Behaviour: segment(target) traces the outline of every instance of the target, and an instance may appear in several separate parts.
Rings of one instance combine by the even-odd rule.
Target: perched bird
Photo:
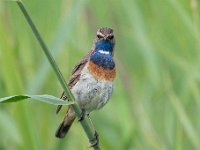
[[[68,85],[77,102],[81,109],[85,114],[89,114],[91,111],[99,109],[103,107],[107,103],[111,96],[113,91],[113,81],[116,75],[115,63],[113,58],[115,42],[113,30],[110,28],[105,27],[97,30],[96,36],[91,50],[74,68],[70,79]],[[76,117],[72,106],[69,106],[65,116],[63,120],[57,130],[55,135],[59,138],[63,138],[67,133]],[[67,98],[66,94],[63,92],[60,99],[66,100]],[[57,108],[57,113],[59,112],[62,106],[60,104]]]

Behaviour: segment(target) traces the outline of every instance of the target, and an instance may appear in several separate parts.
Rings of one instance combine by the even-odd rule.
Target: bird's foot
[[[94,137],[91,141],[90,139],[91,146],[89,147],[97,147],[99,144],[99,136],[96,130],[95,129]]]
[[[84,120],[85,116],[85,111],[86,110],[82,109],[81,115],[79,119],[78,120],[79,122],[83,120]]]

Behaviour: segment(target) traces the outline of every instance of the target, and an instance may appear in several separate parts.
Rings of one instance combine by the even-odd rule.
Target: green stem
[[[39,33],[30,16],[26,10],[26,9],[23,4],[20,0],[18,0],[16,1],[22,12],[24,16],[32,30],[46,56],[52,67],[60,83],[67,95],[70,101],[75,101],[75,99],[69,88],[66,83],[65,80],[58,67],[50,52],[47,47]],[[88,122],[89,121],[85,119],[80,122],[92,146],[94,144],[94,140],[92,139],[95,139],[94,132]],[[72,106],[76,114],[77,118],[80,118],[81,116],[81,110],[79,106],[76,103],[72,105]],[[99,145],[93,146],[94,150],[100,150],[100,149]]]

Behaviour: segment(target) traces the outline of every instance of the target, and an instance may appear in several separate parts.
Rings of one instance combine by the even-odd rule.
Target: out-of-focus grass
[[[116,39],[115,57],[117,58],[118,74],[114,94],[110,102],[102,110],[92,113],[92,117],[100,135],[100,144],[103,149],[134,149],[138,150],[149,149],[174,149],[179,150],[196,149],[200,148],[200,122],[199,118],[200,108],[199,79],[200,69],[200,15],[200,2],[196,0],[165,0],[149,1],[141,0],[91,1],[87,0],[67,1],[40,0],[28,1],[24,2],[38,28],[52,51],[67,81],[69,77],[74,64],[78,61],[90,50],[96,29],[102,26],[108,26],[114,28]],[[62,90],[32,33],[15,2],[9,1],[0,1],[0,97],[22,93],[35,94],[51,94],[59,96]],[[59,140],[54,137],[54,133],[64,114],[64,109],[59,115],[55,115],[55,106],[34,102],[20,102],[12,104],[1,104],[0,127],[0,149],[78,149],[87,149],[87,140],[80,125],[76,122],[65,139]]]

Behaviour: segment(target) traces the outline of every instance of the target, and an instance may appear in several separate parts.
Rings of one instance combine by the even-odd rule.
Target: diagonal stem
[[[66,83],[64,78],[59,69],[55,61],[47,47],[39,33],[31,18],[23,4],[20,0],[16,0],[17,3],[25,18],[32,30],[41,47],[45,54],[53,69],[61,85],[69,98],[69,100],[74,101],[75,101],[74,97]],[[80,122],[92,146],[95,143],[91,142],[95,140],[92,139],[95,139],[95,134],[90,125],[88,121],[88,120],[85,119]],[[80,118],[81,116],[81,110],[79,106],[75,103],[76,104],[72,104],[72,106],[76,114],[77,118]],[[95,145],[93,148],[95,149],[93,150],[100,150],[100,149],[99,145]]]

